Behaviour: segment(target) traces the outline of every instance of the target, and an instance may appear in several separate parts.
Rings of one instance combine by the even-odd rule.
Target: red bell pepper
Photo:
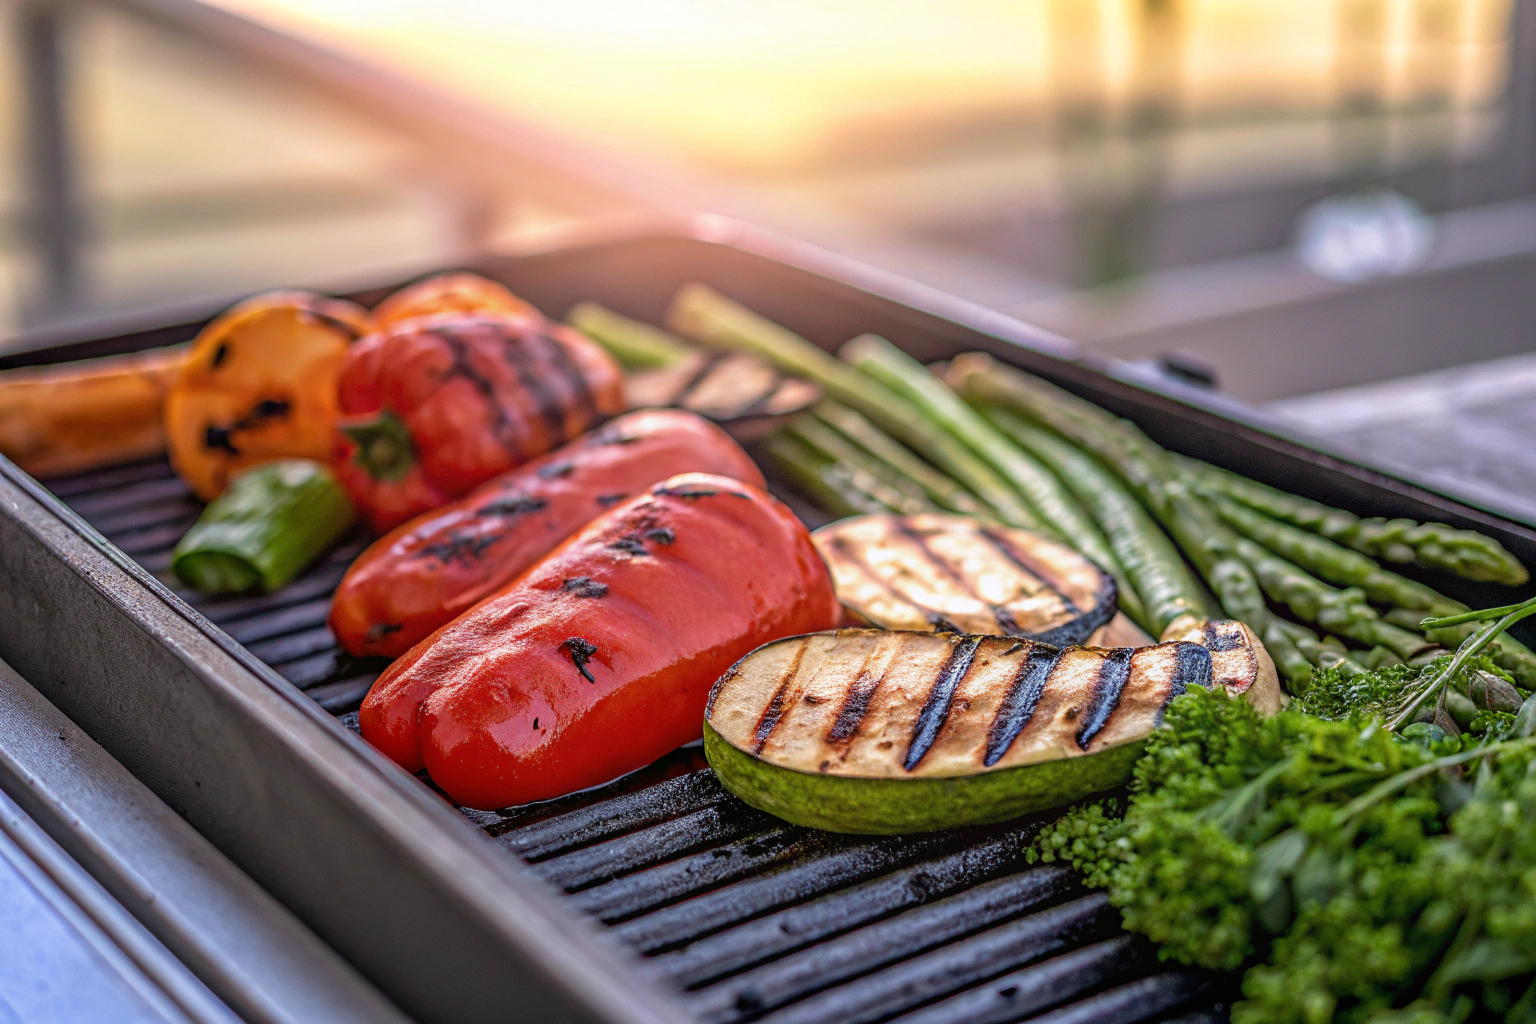
[[[566,794],[625,774],[700,736],[703,710],[711,685],[743,655],[774,639],[832,628],[841,613],[827,569],[802,525],[786,507],[757,489],[718,475],[686,474],[672,478],[600,517],[518,580],[419,644],[378,678],[359,714],[364,738],[408,770],[424,768],[453,799],[472,807],[495,808]]]
[[[568,441],[624,407],[621,369],[600,346],[571,328],[528,315],[482,312],[452,313],[403,321],[359,340],[350,349],[340,375],[338,392],[340,415],[336,473],[356,506],[380,534]]]
[[[747,454],[720,428],[693,413],[676,410],[648,410],[627,414],[543,457],[481,486],[469,495],[408,522],[373,544],[354,562],[336,591],[328,624],[342,646],[353,654],[396,657],[485,597],[501,589],[573,533],[611,507],[680,472],[709,472],[763,488],[763,476]]]

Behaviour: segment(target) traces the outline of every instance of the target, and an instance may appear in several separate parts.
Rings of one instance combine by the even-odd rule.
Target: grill
[[[540,804],[494,812],[460,809],[495,844],[567,894],[567,903],[608,926],[643,957],[641,968],[673,992],[691,1017],[706,1024],[767,1021],[777,1024],[859,1024],[896,1019],[929,1024],[1036,1020],[1062,1024],[1164,1020],[1219,1021],[1230,980],[1160,964],[1148,944],[1121,931],[1117,913],[1102,894],[1084,891],[1065,867],[1025,865],[1024,853],[1042,821],[1036,817],[992,827],[898,837],[842,836],[791,826],[743,804],[718,785],[696,743],[607,786]],[[352,657],[339,649],[325,624],[331,593],[365,542],[349,542],[284,590],[268,596],[209,599],[182,588],[170,572],[171,550],[201,508],[163,458],[49,481],[50,489],[92,525],[258,657],[355,731],[357,707],[386,662]]]

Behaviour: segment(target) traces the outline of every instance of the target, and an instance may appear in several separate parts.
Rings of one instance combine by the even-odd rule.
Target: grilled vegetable
[[[179,375],[188,353],[183,346],[0,373],[0,451],[23,469],[36,476],[70,473],[153,455],[165,450],[164,402],[167,391]]]
[[[335,593],[328,625],[344,648],[354,654],[396,657],[491,593],[496,592],[598,515],[656,483],[683,472],[709,472],[763,488],[763,477],[747,454],[719,428],[692,414],[671,409],[630,413],[521,468],[483,485],[465,498],[420,516],[377,541],[354,562]]]
[[[829,395],[854,408],[959,481],[985,503],[990,513],[1009,525],[1039,529],[1043,525],[1019,495],[992,467],[949,433],[931,429],[921,411],[888,388],[797,335],[696,282],[679,289],[668,312],[667,323],[677,333],[715,348],[752,352],[775,363],[788,372],[821,385]]]
[[[1210,686],[1212,656],[1199,644],[1171,643],[1136,649],[1059,648],[1034,641],[957,634],[840,630],[779,641],[753,651],[713,686],[705,712],[705,752],[721,783],[748,803],[797,824],[844,832],[897,833],[999,821],[1062,804],[1123,783],[1167,703],[1190,686]]]
[[[822,395],[817,385],[785,375],[770,363],[751,354],[694,353],[668,367],[632,374],[625,383],[626,401],[631,408],[674,406],[695,412],[728,426],[734,435],[744,440],[762,436],[789,416],[814,404]]]
[[[696,347],[663,330],[613,312],[593,302],[581,302],[571,309],[566,318],[568,323],[602,345],[628,370],[658,369],[681,362],[698,353]]]
[[[168,452],[175,470],[202,500],[211,500],[223,491],[229,479],[245,468],[274,459],[292,457],[329,460],[337,412],[337,378],[351,342],[367,329],[367,314],[357,305],[305,292],[273,292],[244,301],[214,320],[201,331],[165,403],[165,433]]]
[[[1202,488],[1215,490],[1267,516],[1316,533],[1369,556],[1396,563],[1410,563],[1451,572],[1469,579],[1519,585],[1530,579],[1527,570],[1501,543],[1485,535],[1436,523],[1420,523],[1406,519],[1360,518],[1354,514],[1289,494],[1196,460],[1180,459],[1180,464]]]
[[[343,536],[354,521],[353,509],[327,466],[311,460],[289,459],[265,463],[236,477],[224,494],[211,503],[174,549],[172,568],[184,582],[209,594],[259,589],[269,592],[286,585]]]
[[[447,314],[407,320],[360,340],[349,353],[339,381],[341,411],[338,476],[375,531],[384,532],[556,447],[623,409],[621,373],[609,355],[582,334],[567,326],[495,314]]]
[[[372,312],[373,329],[379,330],[410,319],[446,313],[498,312],[509,316],[537,321],[543,319],[535,307],[515,295],[502,285],[477,274],[465,272],[455,272],[433,276],[401,289],[384,299]]]
[[[949,432],[994,466],[1025,499],[1047,527],[1116,578],[1122,601],[1133,618],[1144,622],[1146,618],[1139,599],[1101,531],[1055,474],[1028,452],[1017,445],[956,394],[942,379],[882,337],[863,334],[844,345],[838,355],[907,399],[924,414],[931,429]]]
[[[831,399],[823,399],[812,408],[811,414],[826,425],[836,430],[863,450],[876,462],[921,488],[933,502],[948,510],[987,519],[991,518],[990,512],[969,492],[954,480],[935,469],[882,430],[860,413]]]
[[[922,514],[910,516],[870,515],[841,520],[814,532],[813,539],[831,571],[840,601],[871,624],[890,629],[1016,636],[1063,646],[1083,642],[1115,616],[1116,582],[1090,561],[1065,546],[1019,529],[984,526],[962,516]]]
[[[1006,409],[987,407],[982,410],[993,423],[1050,467],[1082,502],[1102,530],[1144,606],[1145,625],[1159,633],[1175,622],[1185,616],[1203,617],[1213,613],[1212,603],[1205,589],[1193,578],[1177,549],[1120,480],[1092,457],[1053,433],[1034,426]]]
[[[1183,641],[1200,644],[1211,653],[1213,681],[1230,695],[1244,697],[1261,713],[1268,714],[1280,710],[1287,702],[1280,688],[1276,666],[1264,645],[1247,625],[1234,620],[1197,620],[1185,618],[1177,622],[1159,638],[1163,642]]]
[[[734,662],[766,641],[832,627],[840,613],[827,571],[802,525],[787,508],[757,489],[720,476],[685,474],[666,481],[591,523],[544,562],[416,647],[381,676],[361,707],[363,737],[409,770],[423,767],[452,798],[471,807],[492,808],[560,795],[624,774],[697,737],[710,685]]]

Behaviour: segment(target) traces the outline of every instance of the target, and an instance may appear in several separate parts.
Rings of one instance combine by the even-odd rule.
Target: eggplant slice
[[[1167,703],[1190,687],[1212,685],[1212,654],[1198,643],[1174,642],[1139,648],[1058,647],[1037,641],[950,633],[846,629],[776,641],[748,655],[714,685],[705,713],[705,755],[723,784],[747,803],[797,824],[835,831],[889,834],[993,822],[1064,804],[1123,783]]]
[[[1117,594],[1114,579],[1076,551],[1022,529],[984,525],[964,516],[927,513],[909,516],[867,515],[840,520],[814,532],[812,537],[830,569],[839,599],[856,618],[886,629],[1012,636],[1063,646],[1083,643],[1116,616]]]
[[[747,353],[712,353],[698,352],[666,367],[633,373],[626,378],[626,399],[630,408],[674,406],[692,411],[723,425],[742,441],[767,433],[792,415],[811,407],[822,395],[816,384],[785,375],[768,361]]]

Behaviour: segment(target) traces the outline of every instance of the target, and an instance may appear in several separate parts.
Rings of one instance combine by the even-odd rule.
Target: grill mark
[[[768,387],[762,391],[757,399],[744,409],[739,410],[735,415],[739,418],[744,418],[760,414],[764,411],[788,379],[786,375],[775,367],[774,374]]]
[[[1232,650],[1244,645],[1244,639],[1239,631],[1235,628],[1229,631],[1218,631],[1217,622],[1208,620],[1203,631],[1201,644],[1210,652],[1222,652]]]
[[[849,688],[832,726],[827,735],[828,743],[843,744],[855,734],[867,713],[869,702],[883,680],[884,672],[872,674],[868,670],[870,662],[876,651],[872,649],[866,653],[855,681]]]
[[[544,509],[548,502],[543,498],[527,496],[513,496],[499,499],[475,509],[476,516],[491,516],[513,518]]]
[[[555,392],[535,361],[534,355],[501,332],[497,332],[501,341],[501,357],[503,362],[513,370],[524,389],[533,397],[536,410],[546,429],[551,449],[565,438],[566,421],[564,396]],[[547,340],[542,331],[533,335],[542,341]]]
[[[1185,693],[1190,685],[1211,689],[1214,682],[1211,652],[1201,645],[1184,642],[1178,642],[1175,672],[1170,689],[1168,701]],[[1162,708],[1156,717],[1161,720]]]
[[[1043,644],[1034,644],[1016,674],[988,730],[986,752],[983,765],[990,767],[1005,755],[1019,735],[1032,719],[1047,681],[1062,657],[1062,650]]]
[[[984,526],[979,532],[982,536],[993,544],[1003,556],[1029,575],[1037,579],[1057,597],[1069,613],[1076,614],[1081,611],[1065,592],[1032,560],[1015,547],[1009,539],[998,531]]]
[[[721,352],[709,356],[698,367],[695,371],[679,389],[669,404],[680,407],[684,407],[686,402],[715,367],[728,356],[728,353]]]
[[[1112,578],[1106,576],[1107,586],[1101,588],[1099,601],[1092,610],[1056,627],[1034,633],[1017,633],[1023,638],[1060,647],[1082,644],[1096,631],[1108,623],[1116,614],[1118,597],[1116,586]]]
[[[455,530],[450,532],[441,540],[421,548],[415,557],[422,558],[434,558],[444,565],[455,562],[472,567],[487,549],[504,538],[510,530],[479,534],[466,531]]]
[[[983,638],[979,636],[967,636],[955,644],[948,659],[936,678],[921,712],[904,763],[904,768],[909,772],[915,769],[932,746],[950,712],[955,691],[972,666],[975,654]]]
[[[1093,739],[1102,729],[1118,704],[1129,675],[1131,661],[1135,648],[1116,648],[1106,652],[1100,666],[1098,677],[1095,683],[1091,706],[1076,736],[1078,747],[1086,751]]]
[[[926,537],[911,528],[904,519],[898,518],[894,520],[896,532],[915,545],[921,552],[926,561],[943,575],[952,581],[969,596],[979,601],[983,600],[971,584],[931,548]],[[936,612],[938,609],[924,609]]]
[[[798,674],[807,645],[803,641],[798,647],[790,663],[781,674],[778,686],[758,722],[753,735],[753,754],[760,754],[768,740],[782,718],[787,690]]]
[[[442,379],[444,383],[456,377],[467,380],[482,395],[494,416],[492,431],[501,443],[521,460],[534,453],[527,452],[520,441],[504,406],[497,398],[492,381],[472,365],[469,341],[457,333],[458,328],[444,324],[430,332],[448,348],[453,361]],[[535,385],[527,381],[524,374],[519,371],[519,379],[532,391]],[[501,338],[504,350],[512,348]]]
[[[564,343],[556,335],[540,330],[538,337],[552,346],[551,360],[565,377],[571,388],[573,401],[577,409],[582,415],[583,426],[596,420],[598,415],[595,399],[585,376],[572,358]]]

